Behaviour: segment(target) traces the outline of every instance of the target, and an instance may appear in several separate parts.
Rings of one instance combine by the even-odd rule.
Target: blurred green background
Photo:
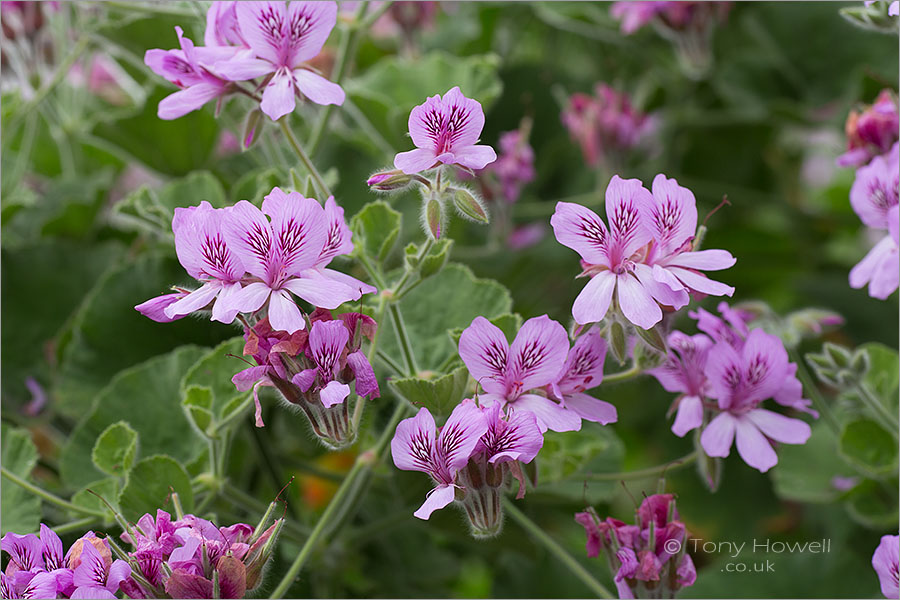
[[[401,43],[396,35],[364,37],[345,88],[353,106],[337,109],[314,157],[349,217],[374,198],[364,183],[369,173],[391,164],[394,152],[410,149],[405,122],[411,107],[456,85],[486,106],[483,143],[496,145],[499,135],[531,117],[537,176],[511,211],[515,224],[545,223],[548,235],[534,247],[515,251],[491,242],[491,230],[457,219],[451,225],[452,259],[509,288],[514,310],[526,318],[544,313],[569,324],[571,304],[581,286],[576,255],[554,241],[548,223],[556,200],[573,197],[598,208],[607,176],[587,167],[559,119],[564,99],[601,81],[632,95],[637,105],[658,115],[660,127],[656,157],[634,156],[619,174],[649,182],[661,171],[695,192],[701,220],[727,195],[730,204],[711,217],[705,247],[729,249],[739,262],[719,278],[737,288],[734,300],[763,300],[781,313],[812,306],[838,311],[847,322],[829,338],[850,347],[873,341],[897,347],[898,297],[881,302],[849,287],[846,274],[870,247],[847,199],[854,172],[833,166],[843,147],[843,121],[855,102],[871,102],[882,87],[897,88],[897,37],[856,29],[837,14],[842,2],[738,2],[714,34],[712,72],[697,82],[682,74],[670,44],[648,27],[624,38],[602,2],[442,3],[433,24]],[[170,123],[156,118],[157,101],[174,90],[141,63],[145,49],[175,47],[175,24],[200,44],[205,5],[178,2],[155,6],[82,2],[49,14],[32,56],[37,67],[27,81],[4,80],[2,103],[2,409],[5,465],[12,428],[26,428],[36,446],[34,480],[65,497],[99,479],[89,460],[93,441],[106,424],[125,417],[141,434],[143,456],[162,451],[182,461],[191,475],[202,461],[176,398],[182,374],[204,352],[188,349],[156,359],[188,343],[207,348],[240,332],[196,319],[161,325],[140,316],[131,307],[189,278],[176,262],[165,210],[214,198],[257,200],[274,185],[291,186],[288,169],[296,166],[270,124],[248,152],[223,151],[223,135],[240,136],[249,105],[244,97],[229,101],[217,120],[212,106]],[[830,554],[793,553],[774,556],[776,573],[725,573],[726,555],[695,553],[699,579],[681,597],[876,597],[879,589],[869,561],[881,535],[897,529],[896,476],[843,496],[830,486],[831,477],[855,473],[835,456],[833,433],[817,424],[813,441],[800,449],[782,447],[779,466],[762,475],[735,457],[726,460],[721,488],[711,495],[691,468],[666,478],[692,535],[711,541],[832,540]],[[428,488],[424,475],[398,472],[388,461],[378,469],[359,508],[316,554],[291,593],[297,597],[582,597],[588,590],[511,521],[496,540],[471,540],[460,512],[444,509],[426,523],[411,517]],[[598,392],[619,409],[619,423],[547,439],[540,472],[559,477],[573,473],[641,469],[686,455],[693,444],[670,433],[666,412],[673,396],[646,378]],[[249,415],[236,440],[228,469],[235,484],[266,503],[294,473],[300,478],[287,492],[293,518],[311,525],[354,456],[327,454],[313,442],[299,418],[277,408],[268,396],[267,429],[256,431]],[[629,520],[635,500],[656,490],[656,479],[627,481],[627,486],[574,479],[531,492],[519,506],[611,587],[606,564],[584,558],[584,533],[572,517],[591,500],[600,512]],[[3,530],[34,527],[40,507],[3,484]],[[97,60],[111,60],[118,80],[103,94],[92,93],[71,74],[72,63],[85,71]],[[419,199],[411,192],[387,198],[404,217],[403,241],[418,240]],[[29,376],[49,393],[49,404],[36,416],[27,414]],[[323,108],[311,104],[298,109],[293,124],[304,140]],[[284,539],[266,585],[273,586],[298,549]],[[214,514],[254,522],[259,516],[218,501]],[[369,408],[368,424],[383,423],[392,408],[382,400]],[[330,39],[320,67],[328,73],[339,34]],[[44,521],[59,522],[64,518],[45,506]],[[815,351],[821,342],[812,340],[800,350]],[[685,314],[675,325],[693,328]]]

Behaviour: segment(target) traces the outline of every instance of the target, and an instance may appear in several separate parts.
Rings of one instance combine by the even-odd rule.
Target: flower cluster
[[[667,1],[666,1],[621,1],[613,3],[610,9],[610,14],[616,19],[621,21],[621,30],[624,35],[632,34],[646,25],[655,22],[674,30],[683,30],[704,27],[709,20],[724,20],[732,6],[730,2]]]
[[[523,187],[535,179],[534,158],[534,151],[528,140],[527,133],[519,129],[502,133],[499,139],[500,153],[496,161],[490,164],[478,173],[480,180],[486,184],[481,187],[487,200],[501,200],[510,204],[514,203],[519,199]]]
[[[693,585],[696,579],[696,571],[692,560],[685,548],[689,535],[675,508],[675,500],[672,494],[656,494],[645,498],[636,511],[636,525],[631,525],[610,517],[601,521],[593,507],[575,515],[575,521],[584,526],[587,537],[586,551],[589,558],[597,557],[602,549],[608,561],[620,598],[671,598],[680,589]]]
[[[602,321],[611,307],[631,323],[645,330],[650,329],[662,319],[663,308],[678,309],[688,304],[691,294],[716,295],[732,295],[734,288],[707,278],[701,271],[729,269],[736,261],[726,250],[697,250],[693,247],[697,225],[696,203],[692,192],[661,174],[654,177],[651,194],[637,179],[624,180],[614,175],[606,190],[606,210],[609,227],[596,213],[581,205],[559,201],[551,221],[557,241],[579,253],[582,259],[582,275],[591,278],[574,302],[572,314],[578,324],[587,324]]]
[[[615,90],[604,83],[597,83],[593,96],[582,93],[573,94],[561,114],[561,119],[573,141],[579,145],[585,163],[590,166],[607,165],[615,167],[623,163],[631,151],[640,150],[647,151],[657,129],[657,119],[636,109],[626,94]]]
[[[211,522],[190,514],[172,522],[171,514],[158,509],[155,517],[147,513],[127,532],[122,534],[121,539],[135,547],[127,556],[134,567],[134,574],[122,582],[122,589],[130,598],[243,598],[247,591],[256,588],[261,580],[262,568],[270,556],[281,522],[277,522],[264,531],[256,531],[249,525],[241,523],[219,528]]]
[[[359,299],[362,294],[375,292],[374,288],[347,275],[327,268],[333,257],[353,252],[353,242],[341,208],[330,197],[324,208],[314,198],[306,198],[296,192],[286,193],[276,187],[265,198],[261,210],[246,200],[233,206],[215,209],[206,201],[195,207],[175,209],[173,225],[177,257],[188,273],[203,285],[195,290],[178,289],[175,293],[154,298],[135,307],[139,312],[158,322],[167,322],[201,310],[211,310],[213,320],[231,324],[240,312],[255,319],[266,313],[272,328],[290,333],[306,328],[305,319],[291,295],[295,295],[318,307],[333,309],[345,302]]]
[[[314,72],[307,63],[318,55],[336,23],[337,7],[335,2],[277,2],[213,2],[208,11],[204,41],[206,46],[198,47],[176,26],[180,49],[170,50],[148,49],[144,62],[156,73],[182,89],[160,101],[158,114],[161,119],[175,119],[201,107],[209,101],[234,93],[243,93],[253,97],[261,89],[260,109],[274,121],[295,110],[297,96],[304,97],[318,104],[342,104],[345,98],[343,89]],[[241,87],[239,82],[251,81],[252,90]]]
[[[853,109],[848,115],[845,125],[847,140],[847,151],[837,159],[837,165],[842,166],[860,167],[870,162],[874,157],[887,153],[900,137],[900,112],[898,112],[898,100],[896,95],[891,89],[884,89],[879,94],[874,103],[861,109]]]
[[[377,380],[371,365],[360,348],[363,338],[373,341],[377,325],[373,319],[360,313],[343,313],[334,319],[328,310],[318,309],[309,316],[311,326],[309,331],[298,331],[292,334],[273,329],[265,317],[250,328],[245,329],[245,355],[252,356],[257,364],[235,374],[232,381],[240,391],[253,390],[256,407],[256,426],[264,426],[257,389],[262,386],[275,387],[290,406],[298,408],[307,416],[317,437],[332,447],[342,447],[352,442],[355,434],[350,427],[347,398],[350,394],[349,383],[355,382],[355,394],[360,397],[377,398],[380,394]]]
[[[887,598],[900,598],[900,536],[894,535],[884,535],[872,557],[872,565],[879,579],[882,594]]]
[[[788,355],[781,340],[759,328],[749,329],[747,322],[752,315],[731,308],[724,302],[718,306],[722,319],[702,309],[690,313],[703,333],[691,336],[679,331],[672,332],[668,337],[669,355],[664,364],[649,371],[667,391],[680,393],[674,405],[678,411],[671,430],[680,437],[694,429],[701,428],[700,443],[707,456],[727,457],[735,440],[740,457],[749,465],[764,473],[778,462],[771,441],[792,444],[804,444],[811,434],[809,424],[760,407],[762,402],[771,397],[778,404],[819,417],[810,407],[811,401],[803,398],[802,385],[796,377],[797,365],[788,361]]]
[[[34,534],[19,535],[11,532],[5,534],[0,542],[0,549],[11,557],[4,572],[0,574],[0,598],[81,598],[112,599],[120,589],[126,589],[126,580],[131,576],[132,570],[128,563],[122,559],[113,560],[109,542],[98,537],[90,531],[76,541],[64,556],[62,542],[56,533],[45,525],[40,525],[40,537]]]

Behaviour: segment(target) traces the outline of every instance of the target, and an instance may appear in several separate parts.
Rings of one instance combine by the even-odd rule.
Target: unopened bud
[[[443,232],[443,205],[435,196],[431,196],[423,205],[423,221],[427,232],[436,240],[440,238]]]
[[[667,352],[665,341],[658,326],[646,330],[640,327],[635,327],[635,330],[639,337],[652,349],[663,353]]]
[[[460,215],[473,221],[487,225],[490,221],[488,213],[481,200],[468,190],[464,188],[451,188],[450,193],[452,194],[454,205]]]
[[[613,321],[610,325],[608,332],[609,337],[608,342],[614,356],[620,365],[625,363],[627,352],[625,331],[621,323],[617,321]]]
[[[261,109],[255,109],[248,114],[244,127],[242,139],[242,144],[244,149],[249,149],[258,137],[257,133],[261,128],[263,124],[262,113]]]
[[[408,187],[413,180],[412,176],[408,175],[397,169],[382,172],[378,172],[369,177],[366,184],[375,190],[387,192],[400,190]]]

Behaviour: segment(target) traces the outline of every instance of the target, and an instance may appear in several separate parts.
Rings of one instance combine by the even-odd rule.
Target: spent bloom
[[[845,125],[847,140],[847,151],[837,159],[837,165],[859,167],[868,163],[872,158],[889,152],[900,136],[900,112],[898,112],[898,100],[896,95],[891,89],[884,89],[879,94],[874,103],[859,110],[855,109],[849,113]]]
[[[851,271],[849,277],[851,287],[860,288],[868,284],[869,296],[884,300],[897,289],[900,276],[900,240],[898,234],[900,227],[900,212],[898,208],[900,191],[900,143],[895,143],[889,154],[874,157],[869,164],[858,169],[850,194],[851,206],[866,226],[875,230],[887,230],[887,233]]]
[[[216,68],[223,77],[233,81],[253,80],[263,78],[258,87],[263,88],[260,109],[274,121],[294,110],[297,96],[302,95],[318,105],[343,104],[345,97],[343,89],[311,70],[307,63],[319,54],[336,23],[337,7],[335,2],[276,2],[236,2],[233,7],[212,7],[209,11],[216,11],[211,19],[216,33],[210,34],[208,25],[207,36],[212,40],[229,43],[240,42],[248,46],[231,57],[216,64]]]
[[[659,174],[654,180],[652,195],[637,179],[624,180],[614,175],[606,189],[606,210],[609,226],[592,210],[574,203],[559,202],[551,221],[557,241],[579,253],[582,259],[583,275],[592,277],[573,304],[573,316],[579,324],[598,322],[604,318],[613,304],[629,322],[643,329],[650,329],[662,319],[662,307],[680,308],[688,304],[690,293],[731,296],[734,288],[708,279],[701,271],[725,269],[733,265],[736,260],[725,250],[694,250],[692,246],[697,221],[695,201],[692,192]]]
[[[900,574],[900,536],[894,535],[884,535],[881,540],[872,557],[872,565],[879,579],[882,594],[887,598],[898,598],[900,594]]]
[[[620,598],[671,597],[681,588],[693,585],[696,580],[696,572],[691,556],[685,552],[689,535],[675,508],[675,500],[672,494],[656,494],[645,498],[636,511],[636,525],[631,525],[611,517],[602,520],[591,506],[584,512],[575,514],[575,520],[584,527],[587,537],[586,551],[589,558],[597,557],[602,550],[614,575],[614,580]]]
[[[476,317],[463,332],[459,341],[459,354],[472,376],[486,392],[479,396],[479,402],[487,407],[499,402],[509,412],[526,411],[534,413],[541,430],[572,431],[580,429],[582,420],[579,414],[553,399],[540,389],[555,382],[564,365],[569,348],[568,336],[562,325],[544,315],[527,320],[522,326],[511,346],[502,331],[483,317]]]
[[[596,166],[601,164],[614,165],[622,163],[631,151],[641,149],[646,150],[657,128],[657,120],[655,116],[646,114],[635,108],[627,94],[617,91],[604,83],[597,83],[593,96],[581,93],[573,94],[561,114],[561,120],[572,138],[580,147],[585,163],[590,166]]]
[[[412,109],[408,122],[409,132],[416,149],[396,154],[393,165],[407,174],[413,174],[433,168],[441,164],[456,165],[473,170],[482,169],[497,158],[495,151],[489,146],[477,144],[484,125],[484,113],[480,102],[465,97],[457,86],[442,95],[436,95],[427,99],[425,103]]]

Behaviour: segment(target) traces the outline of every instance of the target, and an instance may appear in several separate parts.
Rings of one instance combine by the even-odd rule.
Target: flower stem
[[[863,402],[887,430],[896,438],[900,435],[900,429],[896,417],[892,416],[883,403],[870,392],[863,382],[859,381],[854,381],[853,388]]]
[[[418,373],[418,367],[400,310],[397,304],[393,303],[389,307],[389,311],[391,318],[405,363],[407,370],[407,375],[413,377]]]
[[[642,373],[641,368],[636,364],[625,371],[604,375],[602,383],[616,383],[634,378]]]
[[[23,488],[27,491],[45,500],[50,503],[66,510],[92,516],[96,518],[105,518],[105,513],[77,505],[63,499],[31,483],[11,472],[4,467],[0,466],[0,474],[13,483]]]
[[[75,531],[81,531],[97,522],[100,517],[89,516],[81,519],[75,520],[52,528],[54,532],[60,535],[66,534]]]
[[[280,598],[284,597],[313,551],[319,543],[325,532],[334,533],[332,529],[332,521],[342,514],[344,505],[355,503],[356,495],[368,488],[356,485],[358,478],[374,468],[387,444],[394,429],[409,408],[405,401],[399,399],[394,412],[376,445],[369,450],[360,454],[312,531],[292,564],[276,588],[271,594],[269,598]]]
[[[634,471],[610,473],[587,474],[583,476],[585,480],[596,481],[612,481],[640,479],[678,470],[695,462],[698,457],[698,451],[694,451],[678,459],[656,466]]]
[[[311,175],[319,192],[323,196],[322,201],[332,195],[329,189],[321,175],[316,168],[309,157],[300,145],[288,123],[288,119],[284,118],[279,120],[279,124],[287,140],[297,156],[304,165]]]
[[[815,408],[821,415],[825,417],[825,420],[834,432],[839,435],[841,428],[830,407],[825,401],[805,365],[805,361],[797,353],[794,349],[788,349],[791,360],[797,365],[797,375],[801,382],[804,390],[809,394]]]
[[[540,527],[516,507],[508,498],[504,498],[504,507],[506,511],[514,520],[562,563],[598,597],[609,599],[615,598],[594,576]]]

